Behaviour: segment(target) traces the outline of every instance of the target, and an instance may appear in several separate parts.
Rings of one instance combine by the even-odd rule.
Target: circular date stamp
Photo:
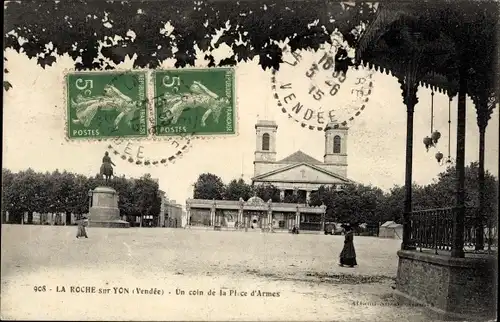
[[[147,141],[143,142],[130,140],[117,139],[108,144],[107,148],[112,155],[118,157],[122,160],[138,166],[166,166],[174,163],[181,158],[182,158],[192,145],[192,140],[189,136],[184,138],[172,138],[167,141]]]
[[[345,48],[344,42],[340,36],[336,35],[332,37],[333,45],[324,45],[316,52],[292,52],[284,48],[283,53],[283,63],[279,71],[273,70],[271,81],[273,96],[282,112],[303,127],[312,130],[323,131],[328,123],[335,123],[345,126],[359,116],[366,107],[373,90],[372,76],[374,72],[363,68],[349,70],[347,74],[335,71],[335,56],[340,48]]]

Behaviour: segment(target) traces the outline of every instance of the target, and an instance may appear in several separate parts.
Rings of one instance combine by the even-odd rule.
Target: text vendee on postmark
[[[279,71],[273,70],[271,82],[272,84],[273,96],[282,112],[306,129],[323,131],[329,122],[345,126],[362,112],[365,108],[373,89],[372,72],[365,69],[351,70],[346,74],[335,71],[335,58],[338,48],[342,47],[341,41],[334,39],[333,45],[324,45],[316,52],[294,52],[284,49],[283,62]]]

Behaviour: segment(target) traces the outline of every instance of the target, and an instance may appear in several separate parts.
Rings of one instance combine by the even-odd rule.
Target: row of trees
[[[10,222],[20,222],[24,213],[28,212],[28,223],[32,222],[34,212],[41,213],[64,213],[68,217],[72,213],[78,215],[88,213],[89,207],[89,190],[106,184],[98,174],[94,177],[87,177],[83,175],[58,171],[42,173],[30,169],[16,173],[3,168],[2,173],[2,219],[8,210]],[[133,216],[138,215],[156,215],[160,212],[161,204],[161,193],[158,183],[147,174],[138,179],[130,179],[123,177],[113,178],[108,185],[114,188],[119,193],[119,206],[121,215]]]
[[[393,220],[400,222],[403,208],[404,196],[404,186],[395,186],[386,193],[379,188],[360,184],[347,185],[341,192],[329,187],[322,186],[315,192],[311,193],[309,204],[316,207],[324,203],[327,207],[326,220],[330,221],[375,223]],[[303,196],[290,195],[281,200],[279,190],[272,184],[251,186],[242,179],[232,180],[226,186],[219,176],[209,173],[200,175],[194,186],[194,198],[199,199],[239,200],[241,196],[245,201],[255,194],[265,201],[297,203],[305,201]],[[413,209],[417,210],[450,207],[454,206],[456,189],[455,168],[450,166],[436,178],[430,185],[413,185]],[[466,169],[466,198],[465,202],[467,207],[478,207],[479,203],[478,168],[478,163],[473,161]],[[485,188],[485,213],[494,219],[497,212],[497,191],[498,183],[496,178],[486,171]]]

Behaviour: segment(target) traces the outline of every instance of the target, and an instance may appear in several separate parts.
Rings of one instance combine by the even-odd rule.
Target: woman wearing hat
[[[76,238],[78,238],[83,237],[88,238],[85,227],[88,225],[88,221],[87,217],[84,217],[78,221],[78,228]]]
[[[348,265],[349,267],[353,267],[357,265],[356,259],[356,255],[354,246],[353,241],[354,234],[353,229],[350,225],[343,225],[343,226],[345,230],[345,237],[344,246],[340,254],[340,261],[339,265],[341,266]]]

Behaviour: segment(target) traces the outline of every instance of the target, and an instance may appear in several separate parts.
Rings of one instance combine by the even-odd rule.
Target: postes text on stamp
[[[358,70],[350,70],[347,75],[341,72],[336,72],[334,66],[336,53],[340,45],[338,41],[328,47],[324,46],[314,53],[309,52],[297,53],[284,50],[283,61],[279,71],[273,70],[272,83],[273,96],[282,112],[306,129],[323,131],[328,123],[335,123],[345,126],[364,110],[373,90],[372,71],[362,69]]]
[[[99,139],[117,137],[147,137],[148,133],[147,98],[147,85],[146,72],[133,71],[129,72],[104,72],[74,72],[66,75],[67,97],[67,135],[69,139]]]
[[[230,68],[209,68],[205,69],[178,69],[154,71],[155,136],[176,136],[180,134],[213,135],[235,134],[235,119],[236,107],[234,70]]]

